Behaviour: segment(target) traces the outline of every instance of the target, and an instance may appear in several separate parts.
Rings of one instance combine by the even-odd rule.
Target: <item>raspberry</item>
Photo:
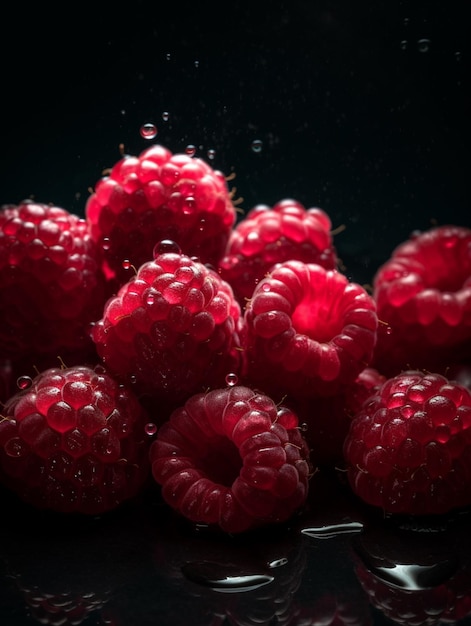
[[[163,146],[154,145],[137,156],[125,156],[113,166],[108,176],[103,177],[97,184],[94,192],[88,199],[85,211],[94,241],[104,248],[105,264],[109,275],[116,275],[120,283],[127,282],[127,275],[121,266],[126,258],[136,267],[153,259],[153,246],[162,239],[173,239],[187,255],[200,257],[201,262],[216,265],[222,257],[232,228],[236,218],[236,212],[223,174],[215,170],[205,161],[182,154],[173,154]]]
[[[22,500],[37,507],[62,512],[97,514],[111,510],[138,493],[149,475],[148,454],[148,437],[145,433],[146,414],[133,393],[118,383],[106,373],[82,365],[69,368],[51,368],[34,377],[29,388],[19,392],[8,401],[0,425],[0,457],[2,482],[19,495]]]
[[[298,419],[292,411],[278,406],[268,397],[244,386],[237,385],[193,395],[182,407],[175,410],[168,421],[160,429],[150,451],[153,478],[162,488],[162,496],[170,506],[191,521],[218,527],[226,532],[237,533],[263,525],[286,521],[304,504],[307,497],[309,472],[308,448],[298,428]]]
[[[161,397],[176,396],[184,401],[191,395],[208,387],[223,384],[227,373],[237,372],[239,359],[237,330],[240,323],[240,308],[229,285],[213,270],[178,251],[175,242],[164,242],[160,244],[155,260],[141,266],[134,277],[122,286],[116,297],[112,298],[105,307],[102,319],[97,322],[92,333],[99,354],[108,369],[121,379],[133,384],[138,395]]]
[[[245,311],[245,328],[247,335],[247,377],[250,382],[276,398],[283,394],[289,394],[295,397],[306,397],[334,395],[351,383],[371,361],[376,335],[377,318],[373,299],[360,285],[348,281],[347,277],[335,270],[328,270],[316,264],[306,264],[299,261],[289,261],[276,265],[268,276],[257,284],[252,298]]]
[[[471,392],[466,388],[438,374],[409,371],[388,379],[364,404],[353,420],[345,441],[344,453],[348,472],[348,480],[354,492],[367,503],[392,514],[425,515],[442,514],[471,504],[469,485],[471,481]]]
[[[317,263],[328,269],[334,269],[337,261],[331,235],[331,223],[327,214],[319,208],[306,209],[302,204],[294,200],[286,199],[277,203],[271,208],[265,205],[256,205],[235,227],[231,233],[225,255],[219,265],[221,276],[231,284],[235,294],[242,306],[250,299],[256,285],[276,263],[292,260],[297,260],[307,263]]]
[[[33,365],[39,370],[56,365],[58,355],[70,365],[86,361],[96,361],[96,353],[88,331],[89,324],[98,318],[106,298],[105,278],[101,272],[100,251],[90,237],[86,221],[56,206],[25,201],[18,205],[4,205],[0,211],[0,355],[16,363],[21,363],[27,373]]]
[[[471,230],[460,226],[447,225],[434,228],[424,232],[412,234],[411,238],[397,247],[387,262],[379,268],[373,280],[374,292],[380,325],[374,359],[375,367],[387,375],[392,376],[405,369],[424,369],[446,375],[448,367],[460,362],[470,362],[471,346]]]

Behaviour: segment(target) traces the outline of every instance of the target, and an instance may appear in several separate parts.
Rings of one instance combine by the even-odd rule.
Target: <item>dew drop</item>
[[[178,243],[172,240],[168,239],[164,239],[159,242],[154,246],[153,251],[153,256],[155,260],[160,254],[170,253],[181,254],[181,249]]]
[[[168,111],[164,111],[163,113],[162,111],[162,117],[163,121],[167,122],[168,121],[170,116]]]
[[[105,251],[109,250],[111,246],[111,242],[109,238],[108,237],[104,237],[102,240],[102,247]]]
[[[238,382],[238,378],[237,374],[233,373],[228,373],[225,378],[225,380],[226,384],[230,387],[236,386]]]
[[[150,123],[146,123],[141,126],[140,130],[140,134],[142,138],[149,140],[154,139],[157,135],[157,128],[154,124]]]
[[[260,153],[262,150],[263,146],[263,142],[260,140],[254,140],[251,145],[251,148],[252,152],[256,153]]]
[[[215,158],[216,152],[214,149],[209,149],[207,152],[207,157],[211,160],[213,160]]]
[[[192,157],[195,155],[196,151],[196,146],[192,144],[188,144],[185,149],[185,154],[186,154],[191,157]]]
[[[424,53],[428,52],[430,48],[430,39],[426,38],[423,38],[418,40],[417,44],[417,48],[419,52]]]
[[[32,378],[29,376],[19,376],[17,380],[17,387],[22,390],[24,390],[30,388],[32,384]]]
[[[156,433],[158,429],[156,424],[150,422],[146,424],[144,428],[145,432],[148,436],[154,436]]]

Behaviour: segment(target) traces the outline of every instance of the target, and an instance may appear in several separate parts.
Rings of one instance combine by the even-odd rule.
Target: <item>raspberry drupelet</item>
[[[418,515],[442,514],[471,504],[471,493],[469,486],[471,479],[471,391],[439,374],[407,371],[389,379],[366,400],[352,422],[345,441],[344,454],[351,488],[362,500],[388,513]]]
[[[137,268],[145,262],[152,260],[153,246],[162,239],[173,239],[187,255],[199,257],[202,262],[216,266],[223,255],[231,230],[236,220],[236,211],[224,175],[203,160],[184,154],[175,154],[157,143],[136,156],[125,156],[114,165],[109,173],[96,184],[94,193],[88,198],[85,213],[94,241],[104,249],[105,268],[109,277],[116,277],[119,285],[126,282],[128,277],[122,265],[126,258]]]
[[[445,225],[414,234],[395,249],[389,260],[378,269],[373,282],[373,295],[377,304],[378,317],[381,321],[374,357],[374,365],[386,375],[393,376],[405,369],[425,369],[447,375],[448,368],[462,364],[470,365],[471,357],[471,229],[453,225]]]
[[[308,447],[299,429],[296,415],[291,411],[275,404],[272,399],[245,386],[235,385],[192,396],[183,407],[175,410],[169,419],[160,429],[150,451],[153,478],[161,487],[164,500],[173,508],[190,521],[215,527],[229,533],[240,533],[263,525],[283,522],[292,517],[306,501],[310,468]]]
[[[82,366],[67,368],[51,368],[36,376],[28,388],[18,392],[6,403],[0,423],[0,477],[3,483],[27,503],[38,508],[67,513],[100,514],[113,509],[138,494],[150,475],[148,457],[149,437],[146,433],[147,415],[131,389],[119,384],[106,372]]]
[[[225,254],[219,264],[220,275],[230,283],[242,307],[251,297],[256,285],[276,263],[294,259],[307,263],[317,263],[328,269],[334,269],[337,264],[337,258],[331,235],[331,222],[329,216],[320,208],[306,208],[300,202],[290,199],[283,199],[271,207],[264,205],[257,205],[246,214],[236,225],[231,233]]]
[[[374,300],[361,285],[349,281],[346,276],[336,270],[328,270],[317,264],[309,264],[294,260],[275,265],[269,275],[259,282],[245,311],[246,353],[247,380],[278,400],[287,395],[299,397],[331,396],[345,390],[370,363],[376,338],[377,320]]]

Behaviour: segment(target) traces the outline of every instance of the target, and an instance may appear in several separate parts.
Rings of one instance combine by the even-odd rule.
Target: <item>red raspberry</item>
[[[257,205],[240,221],[232,231],[225,254],[219,265],[220,273],[231,285],[242,306],[251,298],[256,285],[276,263],[295,259],[307,263],[317,263],[328,269],[334,269],[337,261],[331,235],[331,223],[327,214],[319,208],[306,209],[301,203],[290,199],[286,199],[277,203],[271,208],[265,205]]]
[[[61,208],[55,206],[25,201],[18,206],[6,205],[0,211],[0,356],[23,364],[27,373],[33,364],[38,370],[57,365],[58,355],[70,365],[89,360],[96,361],[96,353],[88,331],[89,324],[100,316],[105,299],[105,280],[101,270],[100,251],[91,238],[85,221]]]
[[[132,383],[138,395],[162,397],[176,396],[184,401],[191,395],[212,386],[224,384],[226,375],[239,369],[238,331],[240,320],[240,308],[229,285],[212,269],[179,252],[164,251],[179,248],[174,242],[161,242],[160,248],[163,252],[156,254],[155,260],[142,265],[135,276],[121,288],[116,297],[112,298],[105,307],[103,317],[95,326],[92,333],[97,349],[107,368],[122,380]]]
[[[328,270],[316,264],[306,264],[299,261],[288,261],[276,265],[268,276],[257,285],[250,303],[246,306],[245,323],[247,338],[247,376],[250,383],[258,386],[277,399],[284,394],[308,397],[334,395],[353,382],[371,360],[376,336],[377,318],[373,299],[360,285],[350,282],[346,276],[335,270]]]
[[[345,442],[344,452],[350,485],[355,493],[368,504],[379,507],[388,513],[418,515],[440,514],[471,504],[471,391],[439,374],[427,374],[417,371],[409,371],[388,379],[364,404],[353,420]]]
[[[28,389],[19,392],[7,402],[0,425],[0,456],[2,481],[28,503],[38,507],[63,512],[98,514],[114,508],[138,493],[149,475],[148,454],[148,437],[145,432],[147,417],[134,394],[105,373],[83,366],[68,368],[51,368],[36,376]]]
[[[405,369],[424,369],[446,375],[448,367],[462,361],[470,363],[471,345],[471,230],[460,226],[440,226],[421,233],[417,233],[396,248],[391,257],[378,271],[374,278],[374,295],[377,305],[378,316],[382,323],[379,329],[374,361],[375,367],[390,377]]]
[[[237,385],[191,396],[183,407],[175,410],[168,421],[160,429],[150,451],[153,477],[162,488],[162,494],[165,501],[186,518],[194,522],[220,527],[225,532],[238,533],[258,526],[286,521],[304,504],[307,497],[309,473],[308,448],[299,430],[297,417],[290,410],[276,405],[270,398],[247,387]]]
[[[126,156],[116,163],[108,175],[99,181],[86,206],[86,218],[89,222],[93,238],[103,249],[108,272],[116,274],[121,284],[128,279],[121,264],[127,259],[137,268],[145,262],[152,260],[154,244],[163,239],[171,239],[177,242],[186,254],[199,257],[201,262],[216,265],[222,257],[232,228],[236,219],[236,212],[223,174],[215,170],[205,161],[182,154],[173,154],[163,146],[154,145],[137,156]]]

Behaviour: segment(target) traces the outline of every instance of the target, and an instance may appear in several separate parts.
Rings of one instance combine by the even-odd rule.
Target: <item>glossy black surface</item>
[[[139,135],[140,126],[151,121],[159,127],[156,140],[176,152],[194,143],[203,159],[214,149],[213,165],[227,174],[236,172],[235,184],[244,209],[290,197],[328,211],[334,227],[347,226],[334,241],[351,279],[370,283],[375,270],[412,231],[440,223],[471,225],[469,176],[471,168],[470,46],[465,2],[358,2],[318,2],[262,3],[217,5],[210,20],[199,3],[136,3],[120,7],[106,3],[88,11],[82,6],[56,8],[52,15],[44,5],[12,6],[2,34],[1,203],[17,203],[30,196],[83,214],[89,188],[120,158],[120,143],[127,154],[137,154],[150,144]],[[171,513],[154,492],[102,519],[75,520],[32,512],[3,491],[0,525],[0,626],[80,624],[84,626],[208,625],[358,626],[404,624],[471,624],[471,555],[469,514],[462,513],[445,520],[384,520],[380,513],[364,508],[335,477],[326,476],[314,484],[306,511],[288,526],[230,539],[189,527]],[[252,150],[254,139],[264,142],[260,153]]]

